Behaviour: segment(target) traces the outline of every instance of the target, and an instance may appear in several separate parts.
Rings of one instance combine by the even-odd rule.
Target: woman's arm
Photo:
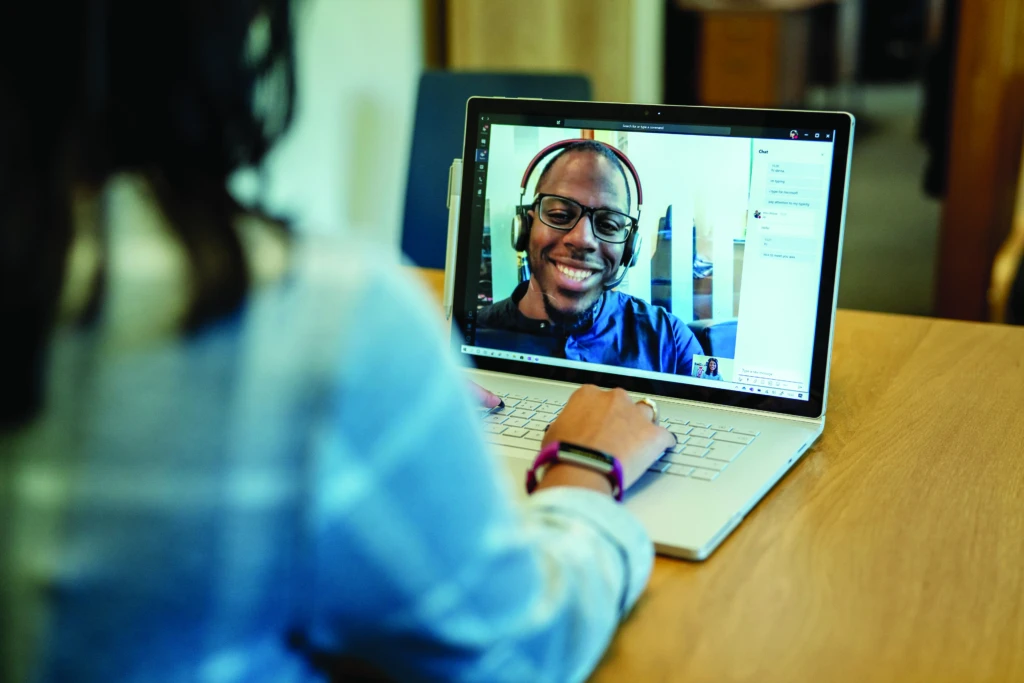
[[[654,548],[636,519],[607,495],[582,488],[551,488],[538,492],[522,509],[513,504],[497,460],[483,441],[464,378],[441,341],[438,308],[393,270],[367,265],[352,306],[330,402],[315,449],[316,497],[313,515],[316,563],[309,594],[315,610],[310,633],[319,646],[365,657],[398,678],[499,681],[567,681],[583,679],[597,663],[623,614],[632,606],[648,579]]]

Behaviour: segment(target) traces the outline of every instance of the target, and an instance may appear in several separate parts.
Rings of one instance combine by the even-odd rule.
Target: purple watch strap
[[[559,451],[564,447],[586,452],[600,457],[610,463],[612,468],[611,472],[604,472],[593,466],[593,471],[606,475],[613,488],[613,494],[616,501],[622,502],[624,489],[624,477],[621,462],[613,456],[588,448],[569,443],[555,441],[548,444],[541,449],[527,474],[526,483],[526,489],[529,494],[533,493],[538,485],[537,472],[546,466],[560,462]],[[587,467],[585,463],[574,461],[568,464]]]

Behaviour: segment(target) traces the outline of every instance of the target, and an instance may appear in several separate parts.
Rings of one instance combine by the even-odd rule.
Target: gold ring
[[[639,400],[636,404],[644,404],[650,407],[653,413],[652,418],[652,422],[657,425],[659,422],[659,410],[656,402],[649,398],[646,397]]]

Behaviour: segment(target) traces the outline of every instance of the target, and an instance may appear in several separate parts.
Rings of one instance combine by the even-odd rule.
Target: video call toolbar
[[[621,121],[598,119],[568,119],[546,116],[506,115],[482,115],[479,122],[481,134],[492,124],[601,130],[707,136],[771,139],[784,139],[813,142],[834,142],[836,132],[831,129],[814,129],[749,126],[722,126],[698,124],[677,124],[654,121]]]
[[[807,391],[802,389],[798,390],[787,388],[791,383],[750,378],[749,383],[707,380],[695,382],[708,386],[778,397],[803,399],[807,398]],[[553,365],[564,365],[565,361],[561,359],[554,359],[543,356],[506,351],[468,345],[462,345],[461,349],[463,353],[477,356]],[[694,383],[693,378],[685,378],[689,382]]]

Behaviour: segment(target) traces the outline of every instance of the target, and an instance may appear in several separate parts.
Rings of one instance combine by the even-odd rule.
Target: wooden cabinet
[[[806,84],[808,41],[808,16],[802,11],[776,12],[707,12],[702,16],[700,34],[698,96],[701,104],[765,107],[796,106],[802,103]]]

